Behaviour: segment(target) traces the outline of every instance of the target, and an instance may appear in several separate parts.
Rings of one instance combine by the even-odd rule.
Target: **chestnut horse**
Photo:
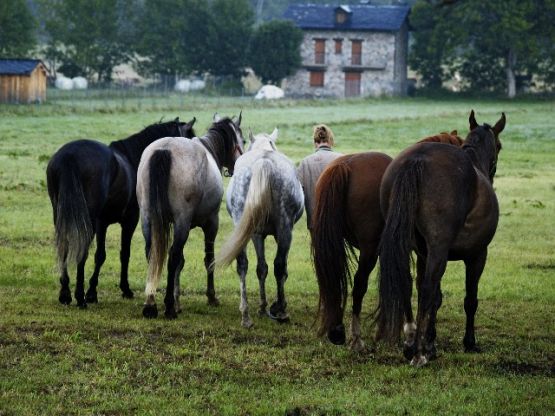
[[[493,127],[487,124],[479,126],[472,111],[469,118],[470,132],[460,148],[432,143],[417,144],[403,151],[389,166],[383,176],[380,192],[381,208],[386,221],[380,244],[379,302],[376,318],[378,325],[377,339],[398,340],[404,318],[405,345],[404,352],[411,364],[420,367],[435,357],[436,315],[442,301],[440,283],[449,260],[463,260],[466,267],[466,294],[464,305],[467,320],[464,341],[465,351],[477,351],[474,330],[474,319],[478,302],[477,297],[478,283],[486,262],[487,248],[495,233],[499,214],[498,202],[492,185],[501,144],[498,137],[505,127],[505,113]],[[411,301],[412,283],[410,268],[410,254],[413,249],[417,255],[417,270],[418,308],[416,326],[412,321]]]
[[[360,351],[364,348],[360,328],[360,317],[362,301],[367,289],[369,276],[377,261],[379,242],[384,223],[380,208],[379,192],[381,179],[392,158],[383,153],[373,152],[366,152],[339,157],[327,166],[317,182],[315,193],[315,208],[312,227],[312,253],[320,291],[319,307],[320,335],[326,332],[330,341],[335,344],[345,344],[345,330],[343,324],[343,316],[346,302],[351,260],[354,256],[353,248],[359,249],[358,267],[354,277],[351,331],[352,335],[351,346],[354,350]],[[459,146],[462,141],[454,131],[425,138],[421,141],[448,143]]]

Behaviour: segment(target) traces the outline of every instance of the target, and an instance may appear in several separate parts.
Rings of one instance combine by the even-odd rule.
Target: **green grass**
[[[246,99],[196,97],[189,102],[173,97],[139,105],[109,101],[68,103],[60,100],[39,107],[0,106],[0,415],[67,414],[548,414],[555,412],[555,145],[555,105],[548,101],[493,101],[404,99],[259,103]],[[46,161],[65,142],[79,138],[96,138],[106,143],[126,136],[163,117],[197,118],[197,133],[204,133],[214,112],[230,116],[243,109],[243,125],[257,132],[280,128],[279,148],[296,162],[311,152],[311,131],[313,123],[328,123],[336,134],[337,150],[345,153],[368,150],[384,151],[392,156],[421,137],[456,128],[464,137],[470,108],[476,111],[478,122],[495,122],[504,110],[508,116],[495,184],[501,208],[500,222],[480,285],[476,332],[482,354],[464,355],[461,342],[464,330],[464,269],[461,263],[451,263],[443,280],[444,302],[437,316],[439,358],[426,368],[415,370],[403,360],[400,350],[380,344],[360,355],[315,337],[314,314],[317,302],[317,287],[310,259],[309,240],[304,218],[296,225],[289,261],[289,278],[286,285],[291,323],[282,325],[254,316],[255,327],[249,331],[240,327],[238,279],[232,267],[216,275],[216,288],[221,304],[217,309],[206,305],[202,233],[195,229],[185,249],[186,265],[182,275],[182,313],[176,321],[144,320],[141,315],[146,269],[141,232],[134,234],[129,282],[137,297],[130,301],[119,297],[119,226],[110,226],[107,241],[108,258],[102,272],[99,287],[99,303],[84,310],[58,305],[50,204],[45,186]],[[252,312],[256,311],[258,296],[254,251],[250,246],[249,297]],[[231,222],[222,204],[217,249],[231,230]],[[374,271],[362,312],[368,314],[377,303]],[[367,318],[363,327],[366,341],[371,345],[372,329]],[[275,285],[270,273],[267,286],[269,300],[275,296]],[[272,260],[276,247],[272,242],[267,258]],[[87,269],[92,270],[92,253]]]

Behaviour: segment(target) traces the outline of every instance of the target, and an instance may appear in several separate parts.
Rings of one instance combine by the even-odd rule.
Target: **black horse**
[[[442,301],[440,282],[449,260],[463,260],[466,267],[466,294],[464,305],[467,319],[464,343],[466,351],[477,351],[474,330],[474,319],[478,302],[477,297],[478,283],[486,262],[487,248],[495,233],[499,214],[498,202],[492,185],[501,144],[498,137],[505,127],[505,113],[493,127],[486,124],[478,126],[472,110],[469,118],[471,130],[461,148],[433,143],[422,143],[411,146],[394,159],[384,174],[380,190],[381,207],[386,221],[380,244],[379,304],[377,313],[378,337],[393,341],[398,339],[405,318],[405,355],[413,365],[422,366],[435,357],[436,315]],[[416,326],[412,320],[411,300],[412,282],[410,270],[410,254],[413,249],[417,255],[417,272],[418,308]]]
[[[75,295],[78,306],[85,309],[87,302],[96,303],[98,278],[100,269],[106,258],[105,241],[107,228],[110,224],[119,223],[122,228],[120,257],[121,263],[120,288],[124,298],[132,298],[133,294],[128,285],[128,268],[131,239],[138,222],[139,210],[136,195],[136,184],[137,170],[142,153],[147,146],[156,140],[167,136],[194,137],[193,127],[196,118],[185,124],[177,118],[169,122],[153,124],[126,139],[112,142],[109,146],[93,140],[78,140],[65,144],[53,155],[47,167],[47,183],[49,196],[52,204],[58,265],[61,273],[59,300],[62,304],[70,304],[72,299],[69,287],[68,263],[77,263],[77,271]],[[95,267],[89,283],[89,288],[85,298],[84,287],[84,270],[90,245],[96,233],[97,246],[95,256]]]

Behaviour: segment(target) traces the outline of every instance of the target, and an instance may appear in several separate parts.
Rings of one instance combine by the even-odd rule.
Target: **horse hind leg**
[[[64,305],[69,305],[72,301],[71,291],[69,287],[69,282],[70,280],[67,268],[67,254],[63,260],[63,264],[60,267],[61,271],[60,284],[61,285],[59,293],[59,302]]]
[[[446,268],[447,262],[447,251],[440,249],[428,249],[428,253],[426,261],[425,272],[420,281],[418,289],[418,307],[416,337],[416,353],[411,361],[411,365],[418,367],[426,365],[435,354],[435,345],[429,343],[430,334],[435,333],[435,316],[437,311],[438,301],[437,293],[440,289],[440,282]]]
[[[259,312],[258,312],[260,316],[267,316],[267,303],[265,283],[268,272],[268,266],[265,257],[265,243],[264,239],[261,235],[255,234],[252,238],[256,253],[257,257],[257,268],[256,270],[259,283],[259,293],[260,299],[259,308]]]
[[[243,249],[237,257],[237,272],[239,276],[240,280],[240,293],[241,299],[239,308],[242,316],[241,319],[241,325],[246,328],[250,328],[254,325],[250,317],[248,307],[247,291],[246,286],[246,277],[248,269],[248,260],[246,254],[246,249]]]
[[[215,293],[214,278],[214,243],[218,230],[218,216],[216,215],[214,219],[209,222],[203,229],[205,241],[205,255],[204,262],[207,273],[207,288],[206,293],[208,304],[211,306],[219,306],[220,303]]]
[[[377,247],[372,247],[369,249],[361,250],[358,263],[358,268],[354,277],[352,299],[353,297],[351,328],[351,340],[348,346],[354,351],[359,352],[363,352],[366,348],[365,344],[362,338],[361,331],[361,319],[362,301],[367,291],[369,276],[375,266],[377,259]],[[343,333],[343,338],[345,337]]]
[[[190,229],[190,225],[188,224],[184,226],[175,225],[174,240],[169,252],[168,265],[168,273],[166,293],[164,300],[165,306],[165,314],[166,318],[171,319],[177,318],[177,313],[181,310],[179,301],[180,291],[180,275],[185,263],[185,259],[183,253],[184,247],[187,240]]]
[[[96,245],[97,245],[94,259],[95,261],[95,265],[93,273],[89,281],[89,288],[87,292],[85,297],[87,303],[98,303],[97,293],[97,289],[100,270],[106,259],[105,240],[107,228],[107,224],[97,221],[96,230]]]
[[[276,238],[277,242],[277,252],[274,261],[274,273],[277,285],[277,299],[271,306],[269,316],[273,319],[281,323],[285,322],[289,322],[289,316],[286,311],[287,304],[284,289],[285,283],[288,277],[287,264],[287,259],[292,239],[291,229],[283,226],[281,234]]]
[[[86,309],[87,305],[85,298],[84,284],[85,276],[85,264],[88,257],[88,247],[83,254],[81,259],[78,262],[77,266],[76,283],[75,293],[74,294],[76,299],[77,305],[80,309]]]
[[[478,283],[485,266],[487,255],[487,250],[485,250],[474,258],[465,260],[466,272],[466,295],[464,301],[464,307],[466,315],[466,324],[465,335],[463,341],[465,352],[480,352],[479,348],[476,344],[474,325],[475,321],[475,315],[478,305],[477,292],[478,294]]]
[[[130,219],[122,223],[121,241],[120,260],[121,267],[120,278],[120,282],[119,286],[122,293],[122,298],[131,299],[135,296],[129,286],[128,273],[129,262],[131,251],[131,243],[134,232],[138,223],[138,213]]]

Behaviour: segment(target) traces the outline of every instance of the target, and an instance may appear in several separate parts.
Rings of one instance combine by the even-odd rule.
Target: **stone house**
[[[299,4],[289,6],[283,17],[292,21],[304,31],[304,37],[301,47],[302,66],[295,75],[287,78],[284,83],[285,93],[290,96],[326,97],[342,97],[396,95],[406,95],[407,85],[408,17],[410,10],[409,6],[380,6],[364,4],[352,5],[334,5]]]

